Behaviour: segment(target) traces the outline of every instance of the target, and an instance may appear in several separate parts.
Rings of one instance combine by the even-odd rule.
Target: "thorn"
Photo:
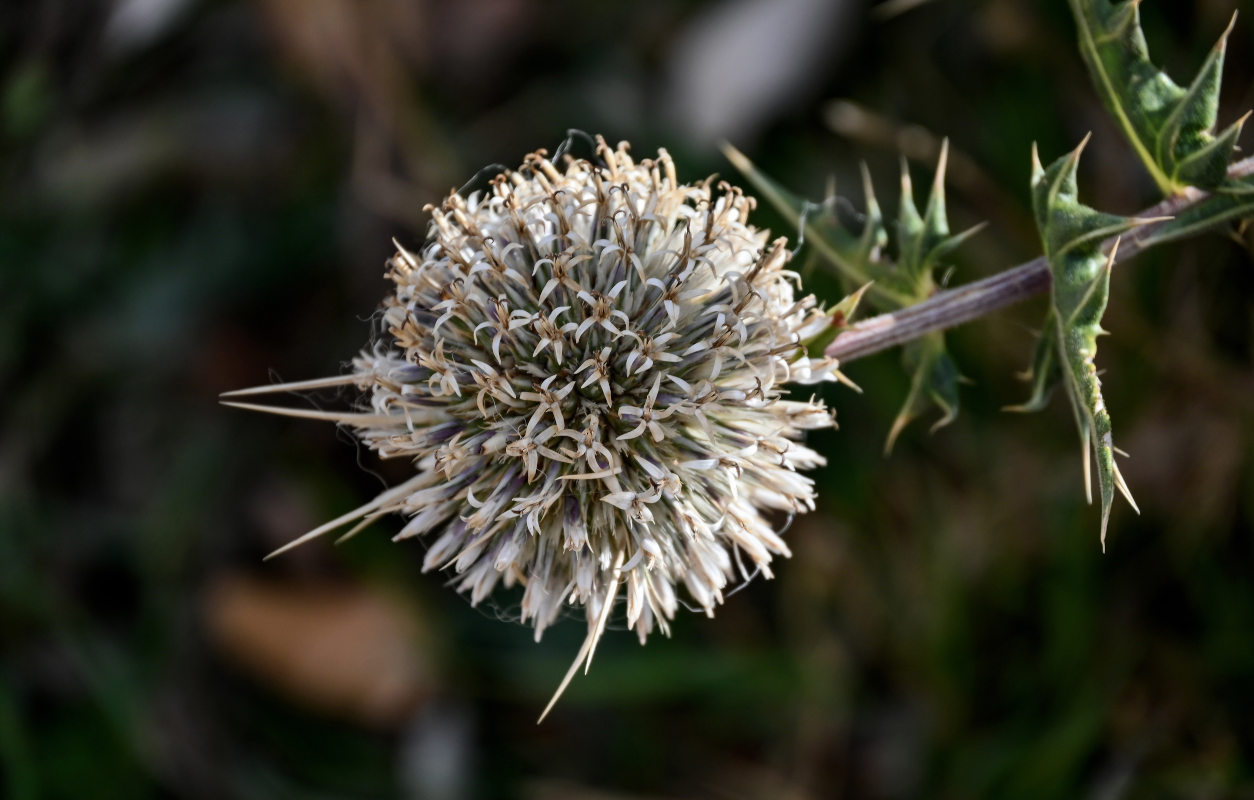
[[[1165,222],[1173,220],[1175,217],[1171,215],[1165,215],[1154,217],[1137,217],[1127,218],[1128,224],[1133,228],[1140,227],[1146,225]]]
[[[1122,240],[1122,236],[1117,236],[1109,251],[1104,269],[1108,273],[1113,271],[1113,267],[1116,261],[1117,252]]]
[[[1034,183],[1044,173],[1044,169],[1039,157],[1038,144],[1034,141],[1031,147],[1031,151],[1032,173],[1031,178]]]
[[[740,151],[728,142],[724,140],[719,143],[719,147],[724,156],[738,169],[746,174],[754,170],[752,162]]]
[[[955,420],[958,412],[952,408],[947,408],[943,416],[929,427],[929,435],[932,435],[942,428],[947,426]]]
[[[299,546],[359,517],[364,513],[369,513],[368,509],[372,509],[373,501],[371,503],[349,512],[319,526],[275,550],[264,557],[262,561],[268,561],[286,552]]]
[[[887,437],[883,453],[884,457],[890,456],[895,445],[896,440],[905,427],[911,419],[903,413],[896,417]]]
[[[610,611],[616,597],[619,584],[621,580],[621,568],[625,555],[624,551],[620,551],[617,556],[612,571],[611,582],[595,629],[595,634],[588,651],[584,671],[586,676],[590,668],[597,644],[604,632]]]
[[[544,720],[566,689],[576,673],[580,664],[587,653],[592,643],[593,632],[589,631],[588,635],[554,694],[535,723],[539,726]]]
[[[262,385],[219,393],[220,398],[238,397],[271,393],[301,391],[353,384],[358,378],[355,374],[267,385]]]
[[[419,474],[399,485],[383,492],[367,503],[316,528],[286,544],[264,557],[262,561],[267,561],[360,517],[367,516],[396,498],[406,494],[427,476]]]
[[[874,281],[869,281],[837,303],[831,312],[832,324],[837,327],[846,327],[856,312],[863,296],[869,288],[873,285]]]
[[[1141,513],[1138,506],[1134,500],[1128,487],[1120,471],[1116,467],[1114,471],[1115,482],[1116,486],[1129,504],[1138,515]]]
[[[878,212],[878,204],[875,196],[871,174],[868,166],[865,161],[861,161],[859,165],[863,185],[863,189],[867,215],[869,217],[873,216],[873,209]]]
[[[1226,137],[1231,137],[1231,151],[1240,152],[1241,148],[1236,144],[1236,140],[1239,136],[1254,110],[1247,110],[1244,114],[1232,123],[1223,131],[1215,136],[1215,141],[1211,146],[1224,141]]]
[[[863,390],[844,373],[838,370],[833,373],[838,382],[853,390],[858,394],[862,394]]]
[[[1214,47],[1214,49],[1221,51],[1225,51],[1227,41],[1234,29],[1238,16],[1238,12],[1235,8],[1227,26],[1221,34]]]
[[[1078,162],[1084,150],[1092,137],[1092,133],[1090,130],[1083,138],[1073,151],[1068,155],[1068,159],[1074,169]]]
[[[363,530],[385,514],[380,511],[365,515],[361,521],[346,532],[334,540],[334,544],[337,546],[347,541]]]
[[[1083,477],[1086,495],[1086,503],[1092,505],[1092,486],[1091,461],[1088,438],[1086,435],[1082,441],[1082,457]]]
[[[293,408],[227,401],[221,401],[222,405],[229,407],[300,418],[334,422],[359,426],[372,425],[386,425],[395,423],[404,417],[387,415],[347,412],[340,412]]]
[[[939,195],[943,194],[944,188],[944,179],[947,168],[947,164],[949,151],[949,141],[948,137],[944,137],[941,142],[940,150],[937,162],[936,171],[933,184],[933,193]]]
[[[613,569],[611,584],[606,596],[602,610],[595,627],[589,630],[584,642],[556,691],[537,720],[537,726],[543,721],[562,695],[578,670],[580,663],[586,660],[585,675],[590,667],[596,646],[604,632],[610,609],[615,599],[618,585],[621,575],[619,571],[623,563],[624,554],[621,550],[616,557]]]
[[[397,249],[398,254],[407,262],[411,269],[417,269],[418,263],[412,253],[407,250],[394,236],[391,241]]]
[[[953,246],[956,247],[985,229],[990,223],[986,220],[978,223],[948,238],[948,242],[952,243]]]

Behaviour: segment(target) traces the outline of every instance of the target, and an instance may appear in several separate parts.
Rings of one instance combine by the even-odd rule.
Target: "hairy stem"
[[[917,304],[855,323],[836,337],[826,350],[826,354],[846,363],[913,340],[931,332],[947,329],[982,317],[1048,289],[1052,281],[1044,256],[983,279],[952,289],[944,290]],[[1123,236],[1115,258],[1121,263],[1149,247],[1189,236],[1231,220],[1254,215],[1254,188],[1245,183],[1240,189],[1206,192],[1190,187],[1137,215],[1152,220]],[[1233,181],[1254,175],[1253,157],[1234,163],[1229,170],[1229,179]],[[1102,244],[1107,253],[1114,243],[1113,237]]]

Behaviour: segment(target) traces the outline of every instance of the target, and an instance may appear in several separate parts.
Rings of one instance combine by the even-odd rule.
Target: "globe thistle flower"
[[[336,412],[233,405],[343,423],[381,457],[409,459],[414,476],[276,552],[356,521],[348,536],[379,516],[396,512],[409,519],[395,539],[432,535],[423,568],[449,570],[454,585],[479,604],[499,585],[522,584],[521,619],[534,625],[536,640],[567,605],[583,608],[589,634],[558,695],[581,663],[589,664],[617,598],[626,597],[626,623],[644,642],[655,627],[666,633],[679,604],[679,587],[710,616],[746,561],[769,578],[772,557],[790,552],[763,512],[797,513],[814,509],[814,482],[798,472],[825,462],[799,440],[805,430],[833,426],[832,416],[820,401],[785,399],[785,384],[843,379],[833,358],[809,358],[805,346],[832,322],[812,296],[798,298],[786,243],[747,223],[754,201],[724,182],[680,183],[668,153],[636,162],[624,142],[613,150],[598,138],[597,163],[569,158],[563,170],[540,151],[492,179],[488,192],[450,195],[432,214],[427,241],[417,254],[402,248],[387,264],[396,291],[384,301],[379,342],[354,360],[351,375],[245,390],[231,395],[354,384],[366,394],[357,410]]]

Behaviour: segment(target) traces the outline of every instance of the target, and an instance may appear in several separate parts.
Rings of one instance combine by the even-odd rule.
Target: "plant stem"
[[[1051,277],[1046,258],[1041,257],[970,284],[939,292],[917,304],[855,323],[836,337],[826,350],[826,354],[846,363],[910,341],[932,332],[944,330],[979,318],[1051,288]],[[1122,262],[1155,245],[1185,237],[1239,217],[1254,215],[1254,189],[1243,192],[1207,192],[1190,187],[1139,214],[1143,218],[1161,218],[1143,225],[1124,235],[1115,256],[1115,262]],[[1234,163],[1229,169],[1229,179],[1242,179],[1254,173],[1253,157]],[[1102,244],[1107,253],[1114,244],[1113,237]]]

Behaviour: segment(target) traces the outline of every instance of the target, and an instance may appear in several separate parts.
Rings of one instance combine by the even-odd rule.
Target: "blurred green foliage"
[[[887,460],[881,445],[908,388],[893,353],[849,366],[865,393],[826,390],[842,428],[813,438],[831,464],[819,473],[820,507],[787,532],[796,557],[730,599],[714,620],[683,614],[670,641],[607,636],[590,676],[578,679],[542,728],[533,721],[582,638],[578,625],[560,625],[538,646],[508,617],[510,597],[479,611],[419,569],[421,544],[389,545],[390,519],[336,549],[320,542],[263,565],[264,552],[366,499],[405,465],[377,462],[323,425],[253,417],[217,407],[217,392],[266,381],[331,374],[367,341],[391,239],[421,241],[422,208],[490,162],[512,163],[575,127],[673,152],[685,178],[735,172],[686,120],[678,53],[718,51],[719,20],[744,4],[393,0],[172,0],[116,3],[45,0],[0,7],[0,752],[0,797],[15,798],[765,797],[1237,797],[1254,795],[1254,277],[1245,233],[1164,247],[1115,272],[1099,364],[1128,459],[1121,467],[1144,512],[1116,509],[1103,557],[1078,482],[1069,411],[1059,403],[1034,418],[999,413],[1024,392],[1013,376],[1029,355],[1041,307],[1015,309],[947,336],[967,387],[959,420],[934,435],[908,428]],[[936,0],[888,20],[851,1],[821,26],[824,47],[732,143],[801,194],[819,196],[829,173],[854,197],[860,158],[887,188],[903,150],[927,173],[942,135],[952,142],[948,210],[956,231],[987,218],[992,225],[954,256],[954,281],[970,280],[1037,255],[1027,187],[1030,143],[1056,154],[1095,132],[1079,179],[1087,205],[1127,214],[1154,200],[1154,186],[1089,87],[1064,3]],[[269,617],[221,612],[225,579],[242,576],[280,591],[386,594],[417,632],[400,650],[405,703],[331,707],[318,680],[367,694],[381,686],[385,662],[351,657],[374,646],[311,607],[302,637],[277,626],[249,639],[240,628]],[[1233,1],[1144,4],[1150,49],[1167,68],[1199,64],[1236,5]],[[1254,29],[1240,20],[1230,42],[1220,124],[1254,105]],[[803,56],[764,26],[726,81],[736,85]],[[301,653],[314,643],[345,655],[330,678]],[[836,277],[816,272],[810,288],[835,300]],[[758,221],[792,233],[765,207]]]

